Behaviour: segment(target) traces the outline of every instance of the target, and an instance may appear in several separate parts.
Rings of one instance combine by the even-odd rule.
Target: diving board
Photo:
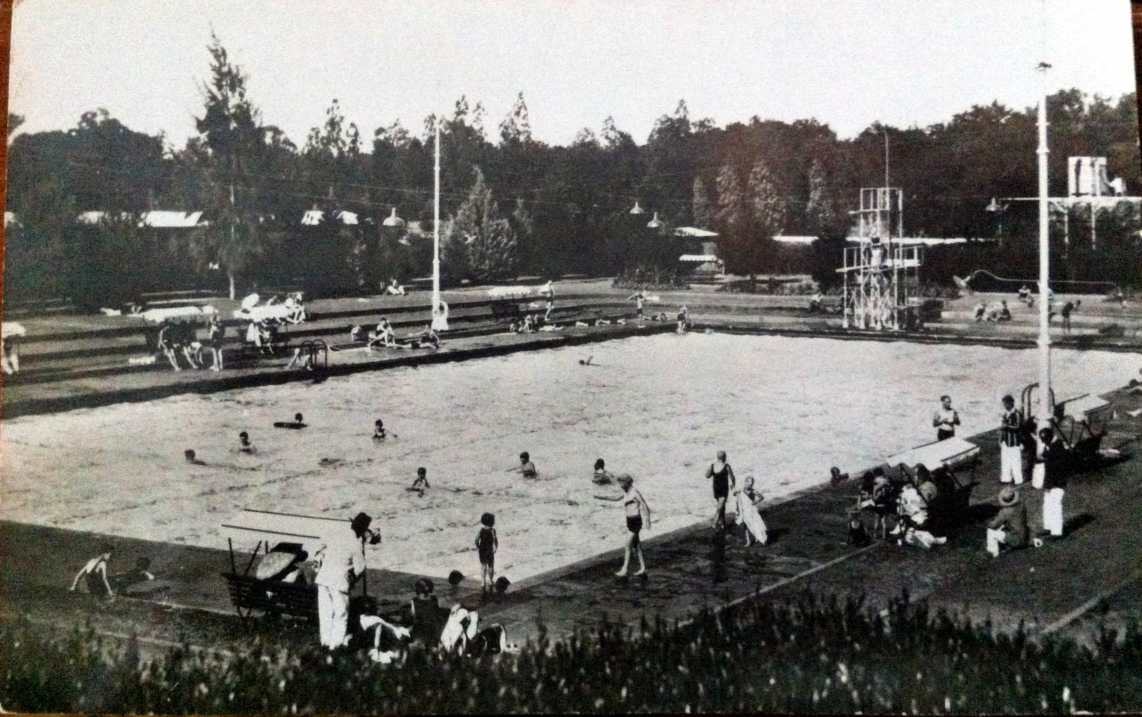
[[[943,467],[951,468],[972,460],[978,455],[980,450],[978,446],[962,438],[954,437],[926,444],[902,452],[887,458],[887,464],[894,466],[904,464],[910,468],[916,465],[922,465],[930,471]]]
[[[305,515],[249,509],[243,509],[221,524],[224,535],[232,541],[253,541],[269,543],[273,541],[298,543],[315,548],[324,541],[326,536],[339,527],[348,528],[350,524],[350,519]]]
[[[1104,399],[1090,394],[1086,394],[1065,401],[1058,404],[1064,408],[1064,415],[1069,417],[1076,421],[1084,421],[1096,414],[1110,407],[1110,403]]]

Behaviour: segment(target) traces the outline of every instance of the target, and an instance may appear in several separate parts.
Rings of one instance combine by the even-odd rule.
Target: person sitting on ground
[[[391,325],[385,317],[381,317],[374,331],[369,334],[369,348],[373,348],[379,346],[391,347],[396,345],[395,337]]]
[[[256,454],[257,450],[250,440],[249,434],[245,431],[240,431],[239,438],[240,443],[238,449],[239,453],[252,454]]]
[[[396,277],[392,277],[389,284],[385,290],[387,295],[397,295],[404,296],[408,293],[403,285],[399,284]]]
[[[519,457],[520,463],[518,467],[510,469],[508,472],[519,471],[524,478],[537,478],[537,471],[535,465],[531,462],[529,453],[525,451],[520,453]]]
[[[251,320],[247,325],[245,333],[245,339],[247,344],[255,348],[259,354],[262,352],[263,341],[261,332],[256,321]]]
[[[682,305],[677,315],[677,329],[678,333],[684,333],[689,330],[691,325],[688,309],[686,305]]]
[[[872,541],[860,517],[860,510],[855,509],[849,511],[849,519],[847,544],[859,547],[867,545]]]
[[[297,366],[309,371],[313,371],[316,351],[311,348],[300,345],[295,348],[290,360],[283,369],[289,370]]]
[[[1001,306],[997,320],[1001,322],[1010,321],[1012,320],[1012,316],[1006,300],[1001,300]]]
[[[11,376],[19,373],[19,358],[18,337],[13,334],[0,337],[0,362],[4,374]]]
[[[360,603],[361,614],[358,620],[361,634],[367,636],[372,630],[372,646],[369,651],[370,658],[375,662],[383,664],[389,664],[399,657],[400,652],[395,650],[382,650],[382,642],[386,633],[391,634],[397,641],[406,641],[411,639],[411,632],[410,628],[397,625],[386,620],[378,614],[376,601],[367,597]]]
[[[985,317],[986,311],[986,305],[982,302],[976,304],[973,310],[974,320],[978,322],[983,321]]]
[[[180,337],[180,346],[181,352],[190,367],[196,369],[202,369],[202,364],[201,360],[202,344],[196,340],[196,333],[194,325],[191,322],[179,323]]]
[[[849,480],[849,474],[840,472],[842,471],[836,466],[830,467],[830,483],[835,484]]]
[[[1018,299],[1028,306],[1032,305],[1034,300],[1033,300],[1030,288],[1025,284],[1020,287],[1018,291]]]
[[[289,323],[296,324],[303,323],[307,318],[307,313],[304,305],[302,292],[293,292],[287,295],[284,305],[288,312],[286,319]]]
[[[412,640],[427,646],[435,646],[439,644],[441,634],[449,616],[449,610],[440,606],[434,591],[434,583],[429,578],[418,578],[414,585],[414,596],[410,601],[409,607],[411,620],[411,636]]]
[[[422,497],[425,491],[425,490],[431,488],[427,479],[427,472],[426,468],[422,466],[417,468],[417,476],[413,483],[406,489],[410,491],[416,492]]]
[[[434,349],[440,349],[441,341],[437,333],[432,329],[431,324],[426,324],[424,329],[413,337],[411,344],[413,348],[418,348],[421,346],[430,346]]]
[[[440,645],[443,650],[449,653],[471,656],[479,656],[485,654],[495,654],[512,650],[508,642],[505,628],[498,623],[483,629],[479,629],[479,616],[476,611],[467,609],[460,604],[455,604],[451,609],[440,636]]]
[[[930,510],[933,503],[938,500],[940,493],[939,487],[933,480],[930,472],[927,467],[921,464],[917,464],[914,469],[913,474],[914,476],[913,481],[918,491]]]
[[[986,532],[986,550],[994,557],[999,557],[1002,548],[1015,549],[1026,547],[1029,541],[1029,528],[1026,507],[1020,499],[1019,494],[1013,486],[1005,486],[1000,492],[998,498],[1000,510],[988,524]]]
[[[150,559],[146,557],[139,557],[136,561],[135,567],[129,571],[109,577],[109,584],[115,588],[122,595],[130,588],[141,583],[152,582],[156,580],[156,576],[149,571],[151,563]]]
[[[816,291],[810,298],[808,308],[810,313],[817,313],[821,311],[822,307],[823,296],[820,291]]]
[[[928,531],[928,505],[916,485],[908,484],[902,488],[898,501],[898,508],[901,521],[896,532],[901,536],[898,540],[898,544],[907,544],[929,549],[934,545],[941,545],[946,543],[946,537],[937,537]]]
[[[108,578],[108,564],[113,552],[113,547],[105,542],[101,547],[98,555],[89,560],[77,573],[68,591],[75,591],[81,579],[85,581],[87,592],[98,597],[113,598],[114,594]]]
[[[613,476],[605,467],[605,462],[603,458],[598,458],[595,462],[592,478],[592,482],[597,485],[607,485],[613,482]]]
[[[262,352],[267,355],[274,355],[274,345],[276,341],[276,323],[268,321],[262,321],[257,323],[256,328],[259,339],[259,345]]]

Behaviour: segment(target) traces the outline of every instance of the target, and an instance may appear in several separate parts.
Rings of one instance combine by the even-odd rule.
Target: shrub
[[[860,600],[822,600],[806,594],[790,606],[751,601],[716,612],[705,610],[685,624],[643,621],[637,630],[603,621],[562,641],[550,642],[543,633],[519,653],[473,659],[413,649],[399,666],[381,667],[355,652],[326,653],[317,646],[294,650],[257,644],[231,659],[214,658],[180,647],[153,661],[142,661],[134,644],[110,651],[89,627],[60,634],[21,620],[0,625],[0,701],[7,710],[143,713],[289,713],[754,711],[851,713],[916,712],[1049,712],[1138,710],[1142,705],[1142,631],[1132,624],[1123,634],[1101,629],[1091,648],[1052,635],[1033,640],[1020,628],[1012,635],[992,633],[989,624],[980,625],[908,604],[907,596],[893,602],[886,617],[865,609]]]

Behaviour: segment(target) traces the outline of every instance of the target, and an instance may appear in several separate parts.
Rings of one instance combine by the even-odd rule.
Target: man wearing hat
[[[994,557],[999,557],[1001,546],[1005,545],[1010,549],[1026,547],[1029,537],[1029,530],[1026,509],[1014,487],[1005,485],[999,494],[1000,511],[989,523],[987,530],[987,551]]]
[[[320,635],[321,645],[331,649],[344,645],[347,639],[349,596],[350,587],[366,570],[364,540],[370,533],[371,517],[362,511],[353,518],[347,529],[340,526],[327,537],[318,553],[322,554],[321,567],[314,581],[317,587]]]

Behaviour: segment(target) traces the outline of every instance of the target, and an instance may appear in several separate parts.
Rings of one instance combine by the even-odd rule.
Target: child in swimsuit
[[[417,477],[412,485],[407,490],[418,492],[422,496],[423,496],[425,489],[431,488],[427,480],[427,472],[425,467],[418,467],[417,472]]]
[[[716,507],[713,528],[717,530],[725,530],[725,506],[730,491],[737,483],[732,469],[726,461],[726,455],[724,451],[718,451],[716,455],[716,462],[709,466],[706,477],[712,480],[713,492],[716,503]]]
[[[594,470],[592,478],[592,482],[598,485],[606,485],[611,483],[614,477],[605,468],[605,463],[604,459],[600,458],[595,461]]]
[[[481,566],[482,580],[482,593],[491,594],[494,589],[494,560],[498,547],[498,540],[495,529],[495,516],[490,513],[484,513],[481,518],[481,527],[475,541]]]
[[[640,534],[641,530],[644,526],[643,516],[645,512],[645,527],[649,529],[651,525],[651,519],[649,506],[639,491],[633,487],[633,478],[628,474],[619,475],[617,480],[624,493],[621,497],[594,496],[598,499],[623,503],[627,527],[630,534],[624,553],[624,560],[621,569],[616,573],[616,577],[626,578],[632,552],[636,553],[639,561],[639,569],[634,575],[639,576],[645,576],[646,570],[643,553],[641,549]]]
[[[250,441],[248,432],[244,431],[239,433],[240,444],[238,450],[239,452],[249,454],[255,454],[257,451],[254,445]]]

